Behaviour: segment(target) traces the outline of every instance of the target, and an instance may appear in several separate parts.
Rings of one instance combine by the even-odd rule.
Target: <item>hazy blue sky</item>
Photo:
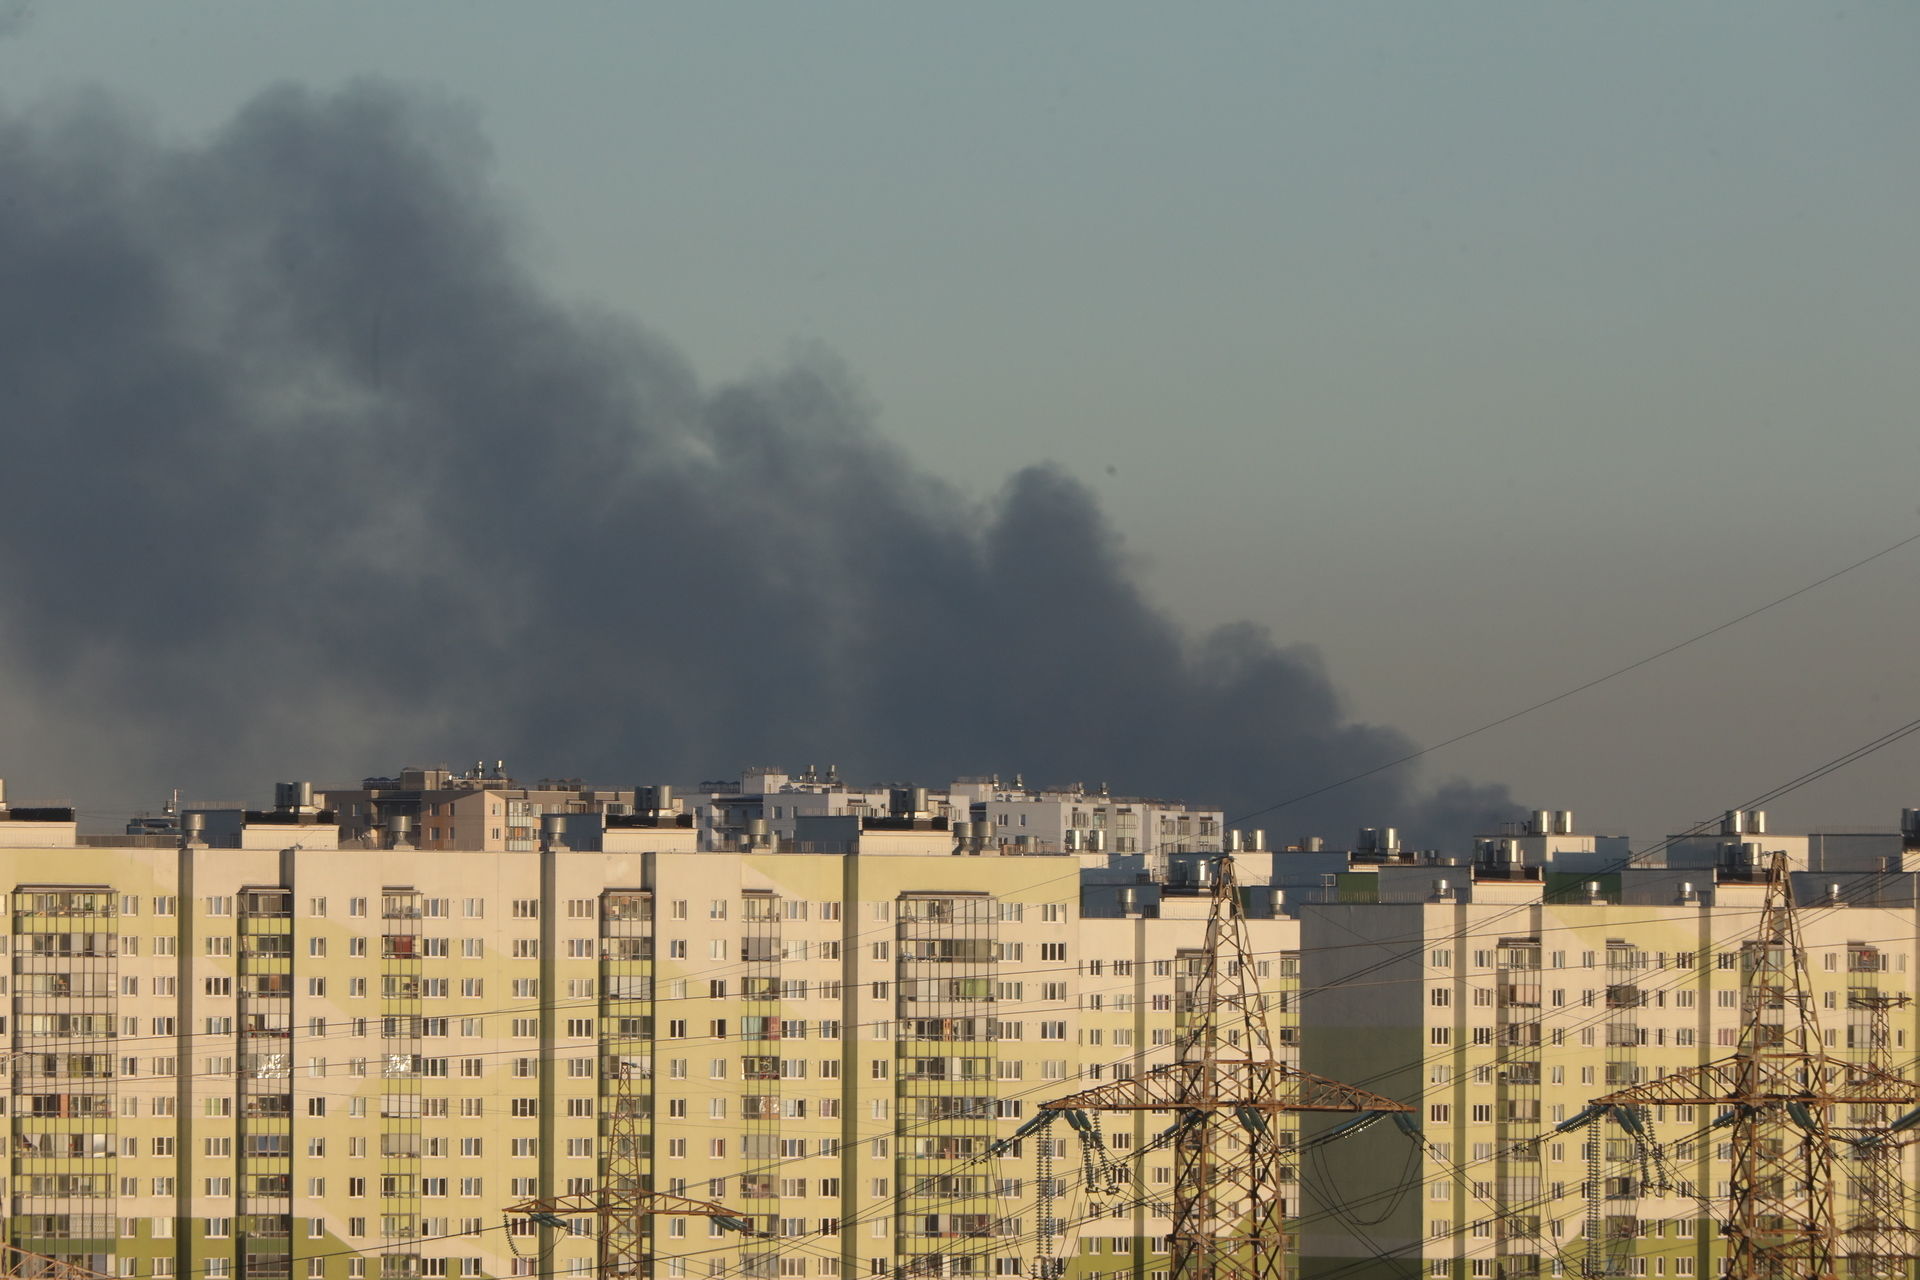
[[[1054,459],[1098,488],[1156,595],[1196,626],[1246,617],[1320,650],[1355,712],[1432,741],[1716,623],[1920,528],[1920,248],[1920,8],[1910,4],[1120,4],[37,4],[0,41],[0,103],[18,112],[55,93],[103,88],[140,103],[163,133],[197,138],[276,80],[330,87],[367,73],[433,88],[476,108],[542,268],[563,294],[639,318],[716,380],[783,361],[798,343],[835,351],[862,382],[885,429],[927,465],[984,497],[1021,463]],[[1919,547],[1676,658],[1445,754],[1433,770],[1513,783],[1518,799],[1644,836],[1739,801],[1918,713],[1920,670],[1912,656]],[[1903,745],[1775,810],[1785,824],[1884,824],[1920,797],[1920,749]]]

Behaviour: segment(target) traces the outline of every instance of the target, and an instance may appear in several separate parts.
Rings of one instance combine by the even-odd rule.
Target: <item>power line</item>
[[[1239,823],[1313,798],[1422,757],[1539,711],[1676,653],[1775,608],[1920,540],[1916,533],[1737,616],[1627,664],[1521,708],[1385,762],[1233,818]]]

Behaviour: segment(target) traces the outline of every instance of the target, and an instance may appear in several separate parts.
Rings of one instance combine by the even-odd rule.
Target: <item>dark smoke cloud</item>
[[[1348,722],[1318,660],[1245,623],[1191,638],[1142,596],[1088,491],[1049,466],[1019,470],[984,508],[926,474],[874,432],[851,380],[825,356],[713,391],[667,346],[626,321],[559,303],[527,273],[471,120],[455,107],[366,83],[336,94],[269,91],[202,148],[164,144],[110,100],[66,101],[0,117],[0,646],[3,770],[97,804],[128,804],[166,785],[253,799],[275,775],[343,780],[412,763],[503,755],[526,771],[687,782],[753,761],[838,763],[849,776],[928,780],[995,770],[1255,807],[1403,753],[1397,732]],[[1447,839],[1509,810],[1504,791],[1457,786],[1423,798],[1399,769],[1270,820],[1288,833],[1388,820]]]

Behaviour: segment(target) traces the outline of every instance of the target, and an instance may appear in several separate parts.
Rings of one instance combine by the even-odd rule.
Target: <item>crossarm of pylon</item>
[[[702,1216],[718,1218],[747,1218],[745,1214],[714,1202],[692,1200],[666,1193],[641,1191],[629,1193],[593,1193],[529,1199],[507,1206],[505,1212],[512,1214],[587,1214],[616,1209],[644,1216]]]
[[[1043,1111],[1232,1111],[1252,1109],[1264,1112],[1411,1112],[1413,1108],[1383,1096],[1277,1062],[1230,1059],[1210,1062],[1190,1061],[1163,1064],[1139,1076],[1111,1083],[1041,1104]]]
[[[4,1274],[11,1277],[34,1277],[38,1280],[112,1280],[102,1273],[0,1242],[0,1250],[4,1251]]]
[[[1744,1101],[1761,1103],[1793,1101],[1823,1105],[1912,1105],[1920,1100],[1920,1086],[1895,1074],[1864,1063],[1844,1061],[1824,1054],[1772,1055],[1756,1059],[1733,1056],[1595,1098],[1595,1106],[1725,1105]]]

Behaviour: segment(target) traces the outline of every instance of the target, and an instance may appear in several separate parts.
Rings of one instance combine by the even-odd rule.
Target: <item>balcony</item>
[[[955,963],[988,964],[994,960],[993,943],[986,938],[934,938],[930,939],[901,939],[898,945],[899,957],[904,961],[931,963]]]
[[[603,921],[616,924],[650,923],[654,917],[651,894],[627,892],[609,892],[602,898],[601,913]]]
[[[1849,946],[1847,957],[1847,971],[1853,973],[1880,972],[1885,969],[1885,956],[1875,947]]]
[[[113,1114],[111,1099],[106,1095],[98,1095],[71,1093],[22,1095],[16,1105],[19,1114],[41,1119],[64,1118],[110,1118]]]
[[[116,914],[117,896],[110,892],[82,890],[14,893],[13,912],[18,917],[110,917]]]

